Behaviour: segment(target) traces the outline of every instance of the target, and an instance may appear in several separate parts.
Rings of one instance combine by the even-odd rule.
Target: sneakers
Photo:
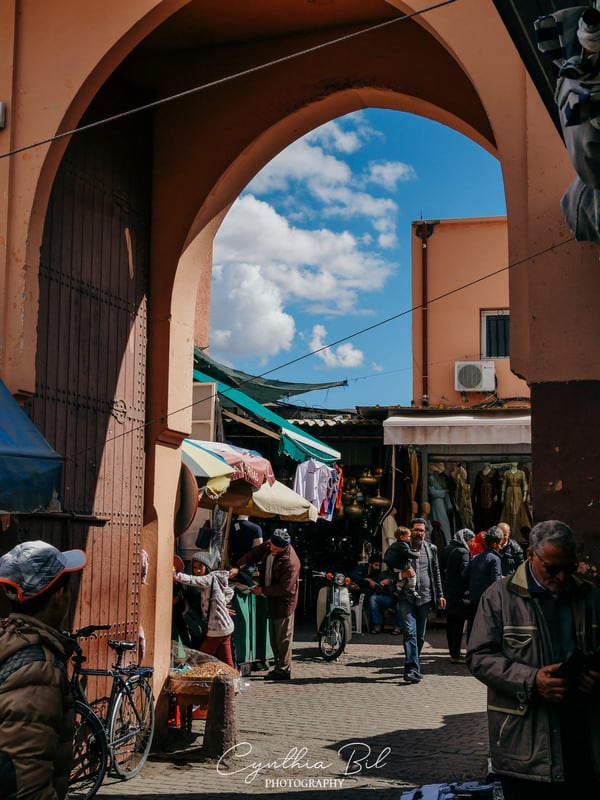
[[[419,683],[422,679],[423,675],[415,670],[412,670],[404,674],[404,683],[414,684]]]
[[[398,599],[412,601],[417,601],[421,599],[421,595],[415,590],[410,590],[405,588],[398,594]]]

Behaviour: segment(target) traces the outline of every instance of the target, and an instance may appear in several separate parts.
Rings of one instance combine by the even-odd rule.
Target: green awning
[[[195,381],[216,383],[219,397],[228,402],[242,408],[256,418],[274,427],[279,437],[279,453],[287,455],[296,461],[302,462],[312,458],[328,465],[332,465],[341,458],[341,453],[317,439],[302,431],[290,422],[264,406],[243,392],[194,368],[193,375]]]
[[[194,347],[194,368],[209,376],[214,381],[221,381],[230,387],[240,389],[248,396],[262,404],[272,402],[307,392],[347,386],[347,380],[322,383],[302,383],[271,380],[258,376],[253,376],[219,363],[214,360],[199,348]]]

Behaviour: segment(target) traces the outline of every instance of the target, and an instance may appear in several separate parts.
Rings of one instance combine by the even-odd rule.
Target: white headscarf
[[[475,535],[472,530],[467,528],[463,528],[455,532],[452,537],[454,541],[457,541],[466,547],[468,546],[467,541],[475,537]]]

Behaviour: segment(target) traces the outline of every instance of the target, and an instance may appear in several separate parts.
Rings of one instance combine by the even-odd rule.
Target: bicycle
[[[84,668],[85,657],[77,639],[92,637],[96,631],[110,629],[111,625],[90,625],[65,634],[76,643],[72,659],[73,669],[70,679],[74,700],[76,722],[73,749],[73,763],[67,800],[90,800],[98,791],[109,769],[117,776],[125,780],[132,778],[140,772],[149,754],[155,723],[154,697],[149,682],[154,668],[135,665],[122,665],[123,654],[136,648],[136,642],[109,639],[108,644],[118,655],[111,669]],[[82,683],[84,676],[100,676],[113,678],[105,716],[98,715],[88,702]]]

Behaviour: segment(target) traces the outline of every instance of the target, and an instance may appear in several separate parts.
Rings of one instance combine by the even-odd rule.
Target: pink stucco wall
[[[463,395],[455,390],[454,362],[479,360],[481,356],[481,310],[509,308],[508,232],[506,218],[494,218],[442,220],[432,226],[433,234],[425,240],[426,250],[416,232],[420,223],[412,222],[412,237],[413,323],[413,404],[423,406],[424,385],[428,389],[430,407],[472,407],[490,399],[491,392],[467,392]],[[500,400],[517,397],[526,398],[519,405],[527,404],[529,389],[526,383],[511,372],[509,359],[494,359],[497,382],[496,394]],[[423,318],[426,313],[427,365],[423,364]],[[427,269],[427,297],[423,296],[423,268]]]
[[[149,333],[148,428],[145,545],[153,554],[153,607],[148,606],[146,635],[157,666],[157,682],[167,673],[169,621],[157,611],[169,603],[178,444],[191,425],[190,403],[192,345],[208,334],[211,240],[222,216],[251,177],[281,149],[317,125],[360,108],[377,106],[423,114],[468,135],[499,158],[504,174],[508,214],[508,245],[498,232],[498,264],[522,262],[526,267],[511,272],[509,288],[513,339],[512,368],[530,383],[600,379],[600,362],[593,356],[600,333],[597,248],[572,241],[558,203],[573,174],[566,151],[490,0],[465,0],[351,39],[341,36],[405,12],[426,11],[430,0],[352,0],[287,4],[277,0],[229,0],[107,0],[82,3],[78,0],[8,0],[1,5],[0,99],[8,105],[8,125],[0,134],[0,153],[43,141],[76,126],[96,92],[127,57],[130,85],[164,98],[213,80],[213,88],[162,106],[154,115],[152,265]],[[0,375],[14,393],[34,392],[39,252],[49,194],[67,139],[37,146],[0,161]],[[450,367],[457,358],[477,351],[470,336],[439,352],[440,367],[431,363],[432,390],[439,380],[440,398],[448,392]],[[466,265],[457,244],[451,268],[430,288],[433,295],[460,283],[466,271],[492,261],[490,252]],[[431,305],[432,332],[439,339],[457,314],[469,318],[473,307],[439,309]],[[503,364],[501,393],[524,394],[524,383],[515,383]],[[439,228],[431,240],[430,262],[438,263],[438,241],[456,236],[449,222],[447,235]],[[313,48],[338,36],[340,43],[318,51]],[[469,253],[478,240],[473,223]],[[284,58],[300,51],[306,54],[295,60]],[[246,70],[244,78],[228,79]]]

